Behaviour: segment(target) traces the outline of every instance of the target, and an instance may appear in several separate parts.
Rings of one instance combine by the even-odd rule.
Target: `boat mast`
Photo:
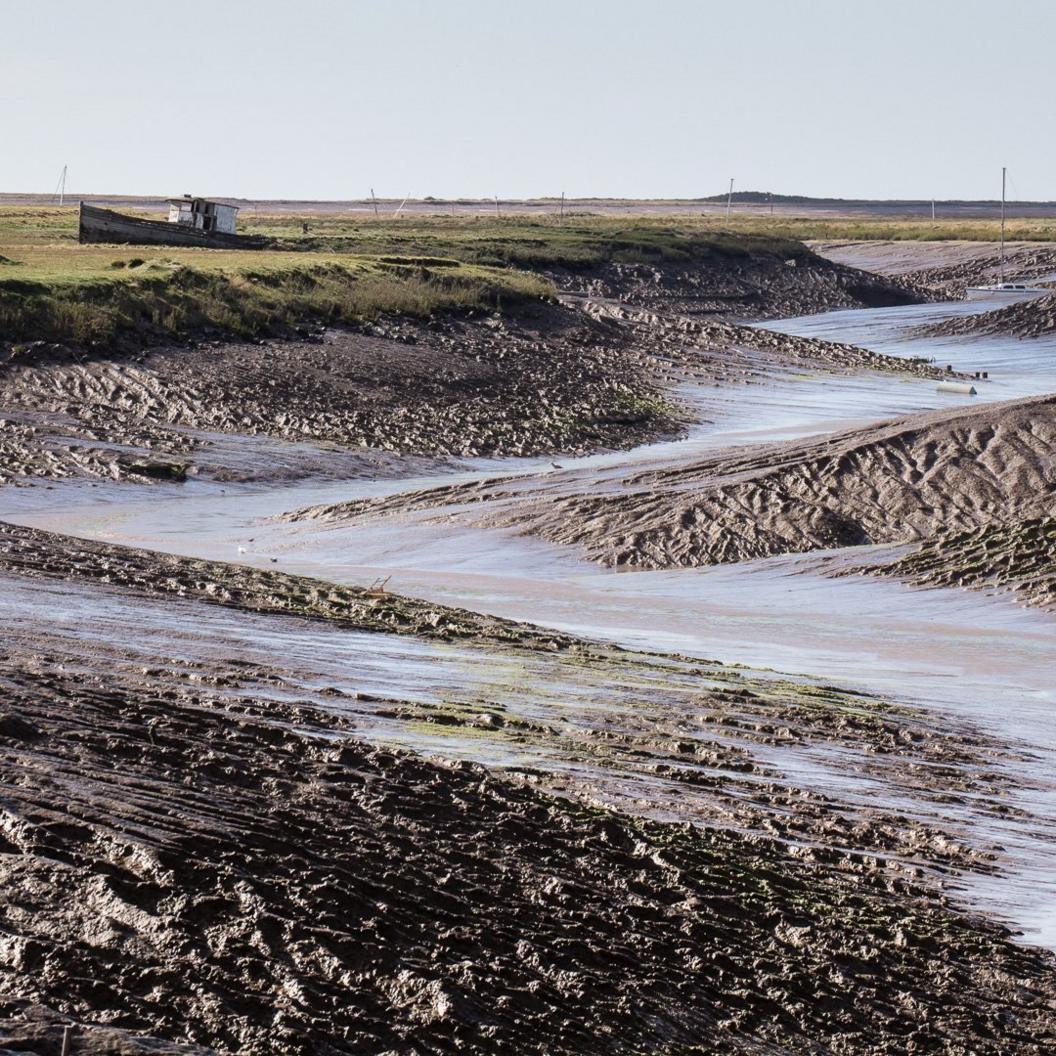
[[[1003,284],[1005,280],[1005,210],[1006,188],[1006,178],[1007,168],[1002,166],[1002,192],[1000,222],[1000,282]]]

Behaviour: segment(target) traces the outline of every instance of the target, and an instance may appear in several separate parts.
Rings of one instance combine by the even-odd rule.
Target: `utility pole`
[[[65,190],[67,175],[67,165],[64,165],[62,171],[60,185],[59,204],[61,207],[64,203]]]
[[[371,188],[371,197],[376,219],[379,215],[378,205],[373,188]]]
[[[935,201],[936,200],[932,199],[931,204],[931,218],[934,222],[936,218],[936,212]]]
[[[730,177],[729,188],[726,207],[726,221],[728,222],[730,218],[730,214],[734,182],[734,178]]]
[[[1000,280],[1003,285],[1005,281],[1005,226],[1006,194],[1006,180],[1007,168],[1002,166],[1002,189],[1000,223]]]
[[[773,197],[772,192],[768,192],[769,212],[772,217],[774,214],[774,210]]]
[[[496,218],[500,217],[500,208],[499,199],[497,195],[495,198],[495,206]]]
[[[564,191],[561,192],[560,215],[562,219],[564,215],[565,205],[565,193]]]

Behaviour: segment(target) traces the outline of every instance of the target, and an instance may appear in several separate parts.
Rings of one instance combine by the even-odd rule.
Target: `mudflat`
[[[428,537],[458,525],[513,565],[517,535],[545,541],[547,560],[666,572],[676,602],[681,570],[724,563],[748,590],[761,558],[826,550],[818,567],[893,591],[906,583],[996,591],[995,605],[1029,602],[1043,621],[1052,605],[1055,396],[917,410],[813,435],[700,448],[703,408],[728,403],[735,424],[799,378],[824,395],[842,385],[914,406],[956,362],[767,330],[780,315],[931,303],[990,258],[982,252],[893,279],[757,240],[677,238],[647,260],[607,229],[586,260],[518,242],[525,277],[487,276],[481,303],[450,304],[450,269],[426,258],[394,266],[405,307],[331,319],[307,311],[338,295],[352,270],[283,265],[272,281],[309,314],[250,336],[225,331],[215,315],[187,334],[116,327],[112,341],[5,341],[0,374],[0,610],[8,621],[0,648],[0,1051],[57,1054],[66,1027],[84,1053],[624,1052],[1048,1053],[1056,1042],[1054,955],[1015,934],[1016,910],[966,893],[1041,864],[1056,824],[1044,776],[1049,747],[925,698],[878,693],[866,667],[853,680],[751,667],[734,657],[679,653],[659,629],[638,649],[557,625],[500,619],[486,590],[457,607],[430,598],[429,577],[452,573]],[[269,518],[230,518],[229,561],[193,557],[203,502],[274,497]],[[347,581],[358,548],[391,530],[424,587],[421,598],[391,590],[383,567]],[[134,511],[179,498],[161,553],[137,545]],[[300,554],[328,532],[342,561],[297,575]],[[75,537],[14,522],[59,520],[65,504],[86,511]],[[291,482],[349,494],[306,507]],[[157,282],[191,282],[179,268]],[[797,626],[781,629],[794,655]]]

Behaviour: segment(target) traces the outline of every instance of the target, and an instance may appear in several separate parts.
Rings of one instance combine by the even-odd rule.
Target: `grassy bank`
[[[67,341],[96,346],[113,344],[125,336],[176,337],[209,329],[244,337],[276,332],[302,321],[346,322],[367,319],[389,312],[420,316],[447,309],[507,306],[552,292],[545,282],[530,274],[432,258],[383,259],[286,252],[238,252],[150,247],[105,247],[63,243],[5,248],[0,251],[10,263],[0,263],[0,339],[14,342],[34,340]]]
[[[617,260],[630,263],[686,259],[725,253],[740,255],[753,252],[794,254],[803,250],[796,243],[804,240],[997,241],[1001,226],[996,219],[948,218],[929,219],[856,216],[733,215],[728,221],[716,212],[698,216],[598,215],[574,212],[565,216],[516,215],[490,216],[443,215],[439,204],[435,215],[374,216],[362,211],[281,214],[244,208],[239,217],[239,231],[281,239],[284,248],[375,255],[437,255],[480,264],[571,265]],[[77,241],[77,206],[0,206],[0,254],[6,245],[38,245]],[[1006,225],[1006,237],[1013,241],[1056,241],[1056,218],[1012,218]],[[157,212],[139,214],[158,219]]]
[[[732,218],[724,227],[736,232],[804,240],[845,241],[967,241],[998,242],[1000,235],[1000,224],[998,220],[956,219],[952,220],[860,218],[767,217]],[[1006,239],[1010,241],[1056,241],[1056,219],[1023,219],[1009,221],[1006,226]]]
[[[171,336],[211,329],[246,337],[274,331],[303,320],[353,321],[391,312],[422,316],[441,310],[474,306],[499,308],[552,293],[548,283],[524,269],[585,268],[606,262],[668,263],[760,257],[802,257],[809,252],[798,243],[765,235],[730,233],[693,221],[651,218],[533,218],[417,217],[397,220],[336,214],[308,218],[308,234],[303,229],[304,217],[244,214],[241,230],[275,238],[277,248],[266,251],[223,251],[166,247],[79,246],[76,206],[0,207],[0,340],[15,342],[41,339],[104,346],[127,334]]]
[[[750,258],[767,262],[810,258],[800,239],[901,238],[997,238],[997,225],[987,221],[802,220],[779,217],[733,218],[728,225],[719,217],[594,216],[577,214],[564,217],[415,215],[398,218],[331,212],[308,217],[242,210],[240,230],[272,238],[277,248],[260,252],[151,247],[80,246],[77,241],[77,206],[0,206],[0,341],[21,342],[38,339],[105,346],[126,335],[172,337],[209,330],[247,337],[277,331],[301,321],[348,322],[390,312],[421,316],[440,310],[473,306],[502,307],[552,292],[546,282],[528,272],[552,269],[584,270],[614,262],[657,265],[708,264],[738,266]],[[1028,221],[1011,225],[1011,238],[1056,238],[1056,222]]]

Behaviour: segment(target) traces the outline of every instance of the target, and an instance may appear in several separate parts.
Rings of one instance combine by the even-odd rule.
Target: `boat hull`
[[[1021,287],[1017,289],[1005,288],[983,287],[967,287],[965,297],[969,300],[1014,300],[1035,297],[1053,292],[1052,290],[1043,288]]]
[[[228,249],[265,249],[270,242],[263,237],[204,231],[181,224],[130,217],[110,210],[80,203],[79,242],[84,243],[159,245]]]

